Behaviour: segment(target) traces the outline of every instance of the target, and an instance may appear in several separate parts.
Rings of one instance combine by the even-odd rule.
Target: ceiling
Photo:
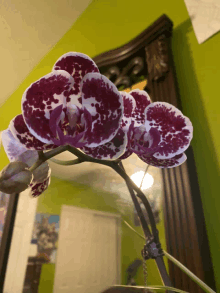
[[[1,86],[0,105],[13,93],[20,84],[39,62],[61,38],[73,24],[92,1],[92,0],[46,0],[48,1],[40,0],[1,0],[0,11],[0,55],[1,73],[0,71]]]

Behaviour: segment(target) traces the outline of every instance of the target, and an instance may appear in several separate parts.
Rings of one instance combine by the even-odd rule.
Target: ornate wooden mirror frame
[[[204,218],[197,176],[192,147],[185,152],[187,156],[187,161],[179,167],[168,169],[162,169],[162,174],[164,186],[164,198],[163,207],[165,218],[164,220],[165,224],[167,251],[187,267],[215,291],[215,285],[214,276]],[[172,104],[181,110],[180,98],[179,97],[174,65],[172,54],[171,41],[173,27],[173,23],[166,15],[162,15],[160,18],[133,40],[121,47],[107,52],[93,58],[99,68],[101,73],[109,78],[120,90],[123,85],[126,88],[133,86],[143,75],[147,81],[147,86],[143,89],[148,92],[153,102],[158,101],[163,101]],[[177,288],[191,292],[204,292],[187,275],[169,261],[169,272],[172,283]]]

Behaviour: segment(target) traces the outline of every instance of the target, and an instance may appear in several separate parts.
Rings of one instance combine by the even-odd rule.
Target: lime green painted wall
[[[220,291],[220,262],[218,261],[220,249],[220,216],[217,209],[220,205],[219,188],[220,166],[220,137],[219,133],[220,117],[219,113],[220,103],[218,96],[218,86],[220,62],[219,54],[220,46],[220,32],[200,46],[197,41],[183,0],[165,0],[152,1],[140,0],[136,1],[130,0],[94,0],[91,4],[72,27],[57,44],[42,60],[1,108],[1,130],[6,128],[10,120],[16,115],[20,113],[20,99],[25,89],[34,81],[50,71],[54,63],[59,56],[69,51],[77,51],[85,53],[92,57],[100,53],[122,45],[133,38],[164,13],[174,22],[174,29],[172,45],[177,77],[184,114],[190,118],[194,126],[194,136],[192,144],[194,150],[200,187],[208,234],[218,290]],[[3,154],[1,168],[5,165],[6,160]]]
[[[116,204],[117,196],[113,194],[94,189],[90,187],[73,182],[64,181],[53,177],[49,188],[39,199],[37,211],[43,213],[60,214],[62,204],[71,205],[79,207],[115,213],[120,213]],[[121,259],[122,283],[126,285],[126,270],[129,264],[137,258],[142,258],[140,253],[143,248],[144,242],[122,222],[121,245]],[[39,293],[52,293],[55,269],[55,265],[51,264],[44,264],[42,270],[39,288]],[[148,261],[148,284],[162,284],[154,261]],[[163,221],[161,221],[157,226],[160,234],[163,248],[165,246],[165,239]],[[128,208],[122,216],[127,221],[133,226],[132,222],[133,217],[131,212]],[[140,267],[138,273],[136,280],[139,285],[144,284],[142,269]],[[135,229],[141,233],[141,228]]]

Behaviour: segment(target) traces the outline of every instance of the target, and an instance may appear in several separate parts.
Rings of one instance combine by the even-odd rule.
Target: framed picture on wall
[[[35,217],[35,219],[32,236],[31,245],[36,252],[37,250],[37,256],[39,257],[43,257],[48,261],[46,262],[55,263],[56,259],[56,254],[58,241],[59,223],[59,215],[53,215],[49,214],[37,213]],[[32,246],[36,246],[35,248]]]

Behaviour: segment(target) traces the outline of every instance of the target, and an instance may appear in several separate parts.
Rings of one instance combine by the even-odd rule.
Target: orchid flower
[[[60,57],[53,67],[53,71],[36,82],[31,85],[24,93],[22,99],[22,114],[15,117],[11,122],[9,127],[14,137],[28,149],[42,150],[49,149],[62,145],[70,145],[79,148],[94,148],[105,144],[111,141],[111,147],[108,148],[115,154],[102,154],[101,159],[107,158],[112,159],[120,156],[124,151],[127,143],[126,139],[126,135],[119,130],[123,114],[123,101],[121,96],[115,85],[104,76],[100,74],[98,69],[92,59],[85,55],[80,53],[69,53]],[[117,147],[112,140],[117,135],[122,142],[124,143]]]
[[[137,154],[140,159],[150,165],[160,168],[172,168],[180,165],[186,161],[186,156],[183,152],[189,147],[193,133],[193,127],[191,122],[188,117],[184,116],[181,111],[169,103],[163,102],[152,102],[148,94],[144,91],[136,89],[129,93],[135,100],[136,106],[132,114],[132,121],[128,133],[128,142],[125,153],[119,159],[124,159],[130,156],[133,152]]]
[[[116,134],[112,140],[100,146],[91,148],[92,147],[82,147],[81,149],[88,155],[97,159],[116,159],[120,157],[125,151],[127,147],[128,143],[128,133],[132,120],[132,114],[136,106],[136,104],[135,100],[132,96],[125,92],[120,92],[120,94],[123,100],[123,105],[124,111],[118,132]]]
[[[87,152],[96,148],[95,154],[91,153],[94,158],[105,159],[113,159],[117,158],[124,153],[127,143],[127,131],[125,127],[121,128],[121,123],[125,123],[123,99],[115,85],[104,76],[100,74],[98,68],[94,62],[86,55],[79,53],[70,52],[60,57],[54,65],[52,72],[43,77],[29,86],[24,93],[22,99],[22,113],[11,120],[9,128],[3,132],[3,145],[10,160],[18,160],[19,156],[28,150],[32,151],[33,157],[36,156],[36,151],[52,149],[62,145],[70,145],[76,148],[80,148]],[[34,193],[37,194],[45,189],[49,183],[48,175],[41,184],[37,180],[32,188],[36,188],[40,191]]]
[[[129,93],[119,92],[114,84],[99,72],[98,68],[92,59],[83,53],[70,52],[60,57],[53,67],[52,72],[44,76],[29,86],[24,93],[22,99],[22,113],[11,120],[9,128],[3,131],[2,136],[3,145],[10,161],[21,161],[30,166],[38,160],[38,151],[49,150],[64,145],[69,145],[80,149],[85,153],[96,159],[106,160],[125,159],[134,152],[145,162],[151,165],[163,168],[175,167],[183,163],[186,159],[184,151],[189,145],[192,138],[192,125],[189,119],[173,106],[167,103],[160,102],[152,103],[147,93],[139,90],[134,90]],[[50,172],[48,164],[44,163],[35,170],[34,178],[30,185],[33,196],[38,196],[48,187],[50,180]],[[41,171],[43,175],[38,178]]]

